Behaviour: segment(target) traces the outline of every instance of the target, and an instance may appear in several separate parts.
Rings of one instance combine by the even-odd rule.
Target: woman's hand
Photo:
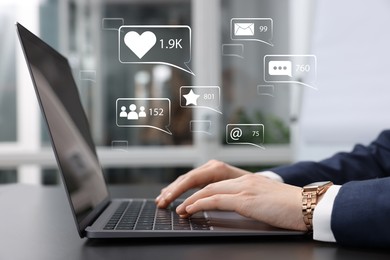
[[[173,182],[161,191],[161,193],[156,199],[156,203],[158,207],[163,208],[167,207],[167,206],[182,194],[190,189],[195,188],[201,188],[211,183],[217,182],[223,180],[232,179],[246,175],[251,173],[216,160],[212,160],[207,163],[185,174],[180,176]]]
[[[307,228],[303,220],[302,211],[302,201],[301,188],[294,186],[278,182],[256,174],[249,174],[235,179],[222,181],[208,185],[185,200],[176,210],[179,215],[186,217],[200,211],[211,210],[234,211],[243,216],[258,220],[280,228],[306,231]]]
[[[215,161],[210,162],[180,177],[175,181],[164,189],[161,194],[156,200],[158,207],[165,207],[184,192],[191,188],[206,186],[194,194],[184,201],[176,210],[179,215],[186,217],[200,211],[207,210],[217,210],[234,211],[244,216],[264,222],[274,226],[289,229],[306,231],[307,229],[302,217],[302,206],[301,188],[271,180],[265,177],[247,172],[221,162]]]

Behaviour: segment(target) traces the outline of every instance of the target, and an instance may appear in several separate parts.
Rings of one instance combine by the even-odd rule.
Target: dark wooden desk
[[[62,259],[66,260],[133,259],[183,259],[220,260],[237,259],[277,259],[290,260],[297,259],[301,260],[308,259],[354,259],[390,259],[390,250],[364,249],[345,248],[329,243],[316,242],[303,237],[255,238],[204,239],[158,239],[96,240],[80,239],[77,233],[63,187],[42,187],[23,185],[2,185],[0,191],[0,259],[13,260],[19,259],[28,260],[47,260]],[[132,186],[110,187],[112,194],[116,197],[154,197],[162,186]]]

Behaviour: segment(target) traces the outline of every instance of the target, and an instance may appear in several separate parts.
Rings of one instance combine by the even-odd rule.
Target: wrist
[[[314,183],[307,185],[302,188],[302,208],[303,222],[305,223],[307,231],[311,231],[313,228],[313,216],[316,205],[318,204],[322,197],[322,196],[328,189],[333,183],[329,181],[325,181],[327,182],[320,182]]]
[[[302,231],[307,231],[307,228],[302,216],[302,188],[298,187],[296,187],[296,195],[294,201],[294,215],[295,217],[294,218],[295,220],[293,224],[292,229]],[[292,216],[293,215],[289,216],[292,217]]]

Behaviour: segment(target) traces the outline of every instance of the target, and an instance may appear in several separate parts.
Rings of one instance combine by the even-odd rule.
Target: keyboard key
[[[112,230],[116,227],[112,226],[106,226],[102,229],[107,230]]]
[[[192,228],[194,230],[210,230],[210,227],[207,225],[194,225],[193,223]]]
[[[172,230],[172,229],[171,225],[155,225],[154,230]]]
[[[174,230],[211,230],[206,220],[197,218],[195,219],[185,219],[176,214],[175,209],[180,203],[173,204],[167,209],[158,209],[153,201],[133,201],[131,202],[123,202],[109,220],[104,228],[106,230],[111,230],[115,229],[120,230]]]
[[[177,230],[191,230],[191,229],[190,225],[174,225],[174,228],[172,229]]]
[[[153,224],[148,224],[150,225],[137,225],[135,228],[135,230],[152,230],[153,228]]]
[[[132,227],[116,227],[116,230],[131,230],[134,228]]]
[[[153,226],[142,227],[138,227],[138,226],[134,229],[137,230],[153,230]]]

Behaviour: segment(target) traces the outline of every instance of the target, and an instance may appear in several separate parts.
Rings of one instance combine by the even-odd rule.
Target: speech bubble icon
[[[316,80],[317,70],[317,60],[315,55],[265,55],[263,61],[263,76],[265,82],[274,83],[294,83],[303,85],[317,90],[317,88],[311,84]]]
[[[268,71],[269,75],[275,75],[288,76],[292,77],[292,65],[291,61],[269,61],[268,66]]]
[[[221,114],[220,107],[220,90],[219,86],[181,86],[180,89],[180,106],[184,108],[204,108],[212,110]]]
[[[268,45],[273,46],[271,42],[273,37],[273,22],[272,18],[232,18],[230,22],[230,31],[232,40],[251,41],[258,41],[264,43]]]
[[[111,142],[111,149],[114,150],[123,151],[127,151],[128,147],[128,141],[126,140],[115,140]]]
[[[244,48],[243,44],[223,44],[222,47],[222,56],[230,56],[234,57],[243,58]]]
[[[124,23],[124,19],[122,18],[103,18],[102,21],[102,29],[105,30],[113,30],[117,31]]]
[[[79,79],[82,80],[87,80],[95,82],[96,80],[96,71],[94,70],[80,70],[79,75]]]
[[[173,135],[169,129],[171,118],[171,103],[170,99],[166,98],[118,98],[116,101],[116,123],[118,127],[137,127],[139,128],[144,127],[153,128],[159,130],[168,134]]]
[[[257,88],[257,94],[261,96],[269,96],[273,97],[274,95],[274,86],[272,85],[258,85]]]
[[[227,124],[226,129],[226,144],[232,144],[251,145],[263,149],[265,149],[263,145],[264,141],[264,124]]]
[[[162,64],[171,66],[177,68],[193,75],[195,75],[189,67],[188,64],[191,60],[191,29],[189,26],[179,25],[175,26],[167,25],[122,25],[118,31],[118,57],[120,62],[126,64]]]
[[[211,135],[211,121],[209,120],[191,120],[190,123],[190,131],[193,132],[204,133],[210,135]]]

